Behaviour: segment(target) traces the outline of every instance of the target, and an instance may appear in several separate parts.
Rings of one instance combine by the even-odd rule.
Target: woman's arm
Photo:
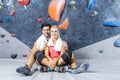
[[[62,42],[62,46],[60,56],[56,58],[53,59],[55,60],[53,60],[55,65],[56,65],[58,61],[62,54],[63,55],[68,49],[67,42],[63,41]]]
[[[49,64],[48,64],[51,70],[53,70],[55,67],[56,66],[54,62],[50,57],[49,54],[48,47],[46,47],[45,50],[45,55],[49,61]]]

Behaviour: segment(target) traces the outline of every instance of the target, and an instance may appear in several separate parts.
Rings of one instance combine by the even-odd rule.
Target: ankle
[[[26,66],[31,69],[31,66],[27,64],[24,66]]]

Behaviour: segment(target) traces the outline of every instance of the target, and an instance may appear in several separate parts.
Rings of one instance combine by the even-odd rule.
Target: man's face
[[[49,26],[45,26],[44,28],[43,26],[42,32],[46,38],[47,37],[50,36],[50,27]]]

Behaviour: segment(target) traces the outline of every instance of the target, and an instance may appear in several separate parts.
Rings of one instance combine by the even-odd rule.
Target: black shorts
[[[64,53],[61,57],[65,62],[67,64],[71,64],[71,62],[72,52],[71,52],[68,51]]]
[[[34,54],[34,59],[38,61],[41,66],[42,64],[41,63],[43,59],[44,57],[45,59],[45,57],[44,53],[40,51],[36,51],[35,56]]]

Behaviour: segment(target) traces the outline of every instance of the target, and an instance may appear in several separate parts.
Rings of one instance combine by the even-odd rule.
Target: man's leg
[[[25,66],[22,66],[16,69],[17,72],[25,75],[32,75],[32,73],[31,69],[36,60],[35,58],[35,54],[39,51],[36,50],[38,49],[32,48],[30,54],[28,61]]]
[[[88,63],[82,64],[77,66],[75,55],[72,53],[71,56],[67,53],[66,53],[62,55],[58,61],[58,66],[61,66],[65,64],[69,64],[71,68],[72,69],[69,69],[70,72],[74,74],[77,74],[78,73],[87,71],[89,67],[89,64]]]
[[[49,72],[53,70],[50,66],[50,62],[49,61],[44,54],[38,53],[35,54],[36,58],[36,63],[41,66],[38,67],[38,70],[41,72]]]
[[[44,54],[39,51],[35,54],[36,63],[39,65],[49,66],[49,61]]]
[[[63,73],[67,71],[68,69],[67,65],[70,63],[71,53],[67,54],[69,53],[66,52],[62,54],[58,61],[56,65],[56,68],[54,70],[58,72],[62,72]]]
[[[57,66],[61,66],[64,65],[72,63],[71,62],[71,57],[74,55],[70,52],[64,52],[66,53],[62,54],[58,61]]]
[[[34,58],[36,51],[37,53],[37,48],[33,47],[35,48],[32,48],[29,56],[28,62],[26,64],[29,68],[33,68],[32,67],[36,60],[35,61],[35,56]]]

